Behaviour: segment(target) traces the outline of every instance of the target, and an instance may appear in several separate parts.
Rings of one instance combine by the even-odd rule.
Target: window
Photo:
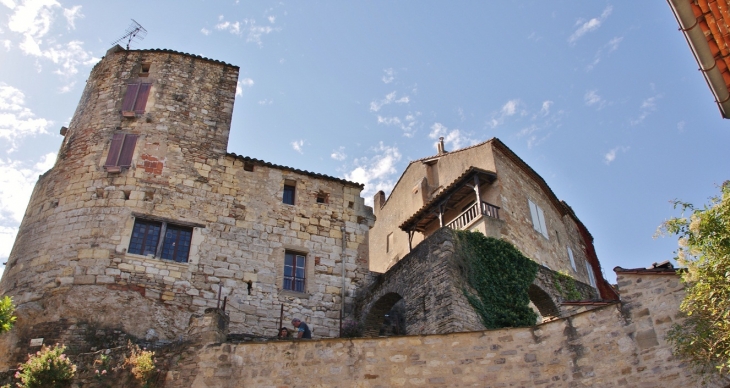
[[[386,246],[386,252],[390,252],[394,247],[393,246],[393,234],[391,231],[391,233],[387,235]]]
[[[528,199],[532,221],[534,229],[543,235],[547,239],[549,239],[548,230],[546,226],[543,210],[533,202]]]
[[[117,172],[121,171],[121,168],[127,168],[131,166],[132,159],[138,135],[119,133],[115,133],[112,138],[110,147],[104,167],[108,172]]]
[[[142,63],[140,70],[139,76],[142,77],[147,77],[149,74],[151,66],[151,63]]]
[[[572,250],[570,247],[567,247],[568,254],[573,271],[577,271]]]
[[[285,183],[284,187],[283,198],[283,203],[291,205],[294,205],[295,191],[295,187],[293,184],[289,184]]]
[[[327,204],[328,202],[328,194],[323,192],[321,192],[317,194],[316,199],[316,203],[323,204]]]
[[[135,115],[144,113],[147,100],[151,86],[151,83],[129,83],[127,88],[122,105],[122,115],[126,117],[134,117]]]
[[[244,171],[253,172],[254,170],[254,164],[250,162],[244,162]]]
[[[150,255],[167,260],[178,262],[187,262],[189,253],[192,236],[192,228],[173,224],[162,221],[153,221],[137,218],[135,222],[128,250],[129,253],[143,255]]]
[[[585,261],[587,273],[588,273],[589,281],[592,287],[597,288],[597,286],[595,276],[592,268],[588,261]]]
[[[287,251],[285,254],[283,289],[299,292],[305,292],[305,268],[306,258],[304,255]]]

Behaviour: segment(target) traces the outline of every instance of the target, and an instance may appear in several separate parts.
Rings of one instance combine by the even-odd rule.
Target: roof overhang
[[[495,172],[482,169],[472,166],[428,202],[409,218],[399,226],[401,230],[408,231],[416,231],[423,232],[429,224],[438,218],[438,212],[436,207],[440,205],[445,206],[440,211],[446,211],[454,206],[469,195],[474,193],[473,186],[468,185],[474,181],[474,177],[478,177],[480,184],[485,183],[491,184],[496,180],[497,176]]]
[[[707,0],[667,0],[686,39],[721,112],[723,118],[730,119],[730,64],[728,40],[722,32],[726,34],[730,25],[730,16],[727,9],[718,8],[717,2],[711,3]]]

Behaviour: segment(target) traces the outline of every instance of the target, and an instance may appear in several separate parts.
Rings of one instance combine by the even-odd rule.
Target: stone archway
[[[363,323],[364,327],[363,332],[364,336],[377,336],[385,319],[385,315],[392,309],[394,305],[402,299],[402,296],[395,292],[389,292],[378,299],[371,307],[364,319]]]
[[[538,310],[543,319],[554,318],[560,316],[560,311],[548,293],[538,286],[534,284],[531,284],[528,289],[528,294],[531,301]]]

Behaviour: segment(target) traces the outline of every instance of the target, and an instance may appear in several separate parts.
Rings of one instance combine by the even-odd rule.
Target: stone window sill
[[[185,270],[189,267],[189,262],[183,263],[163,259],[150,255],[145,256],[145,255],[134,254],[130,253],[126,253],[124,258],[135,260],[141,260],[158,265],[160,264],[167,265]]]
[[[298,298],[301,299],[307,299],[311,298],[309,293],[304,293],[290,290],[280,289],[279,292],[279,296],[292,297]]]

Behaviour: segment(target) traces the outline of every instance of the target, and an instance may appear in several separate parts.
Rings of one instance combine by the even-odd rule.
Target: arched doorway
[[[391,292],[384,295],[371,305],[372,306],[368,312],[363,323],[364,325],[363,335],[367,337],[372,337],[380,335],[380,332],[387,315],[402,298],[398,293]]]
[[[532,284],[528,289],[528,294],[531,301],[538,310],[544,321],[545,320],[555,318],[560,315],[560,311],[548,293],[547,293],[538,286]]]

